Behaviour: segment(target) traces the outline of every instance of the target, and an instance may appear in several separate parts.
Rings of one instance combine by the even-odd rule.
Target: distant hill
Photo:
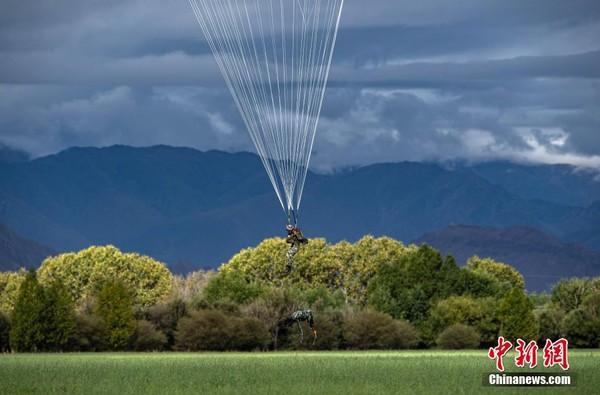
[[[257,244],[265,238],[281,235],[285,219],[259,158],[249,153],[200,152],[192,149],[163,146],[140,148],[115,146],[104,148],[72,148],[57,154],[29,161],[0,162],[0,219],[22,236],[61,251],[81,249],[91,244],[113,244],[126,251],[136,251],[150,255],[169,264],[174,271],[186,271],[200,267],[215,267],[243,248]],[[559,242],[576,243],[600,251],[600,197],[590,185],[595,175],[564,171],[563,186],[577,196],[576,201],[598,201],[589,205],[563,204],[561,198],[554,199],[551,193],[555,181],[546,178],[546,171],[533,172],[532,182],[547,191],[546,199],[525,196],[519,183],[491,181],[480,171],[462,167],[454,170],[434,164],[405,162],[373,165],[330,175],[308,174],[300,219],[300,224],[308,237],[324,237],[332,243],[343,239],[354,241],[366,234],[385,235],[407,242],[433,231],[458,223],[485,227],[527,226],[555,236]]]
[[[531,291],[549,291],[552,285],[561,278],[566,277],[600,276],[600,253],[575,244],[565,243],[555,237],[529,227],[516,226],[505,228],[494,228],[459,225],[453,225],[439,231],[428,233],[415,240],[416,244],[426,243],[445,253],[451,253],[456,259],[458,264],[466,264],[467,259],[475,255],[483,258],[490,257],[497,261],[503,262],[511,265],[524,275],[527,289]]]
[[[30,158],[28,154],[22,151],[16,150],[9,147],[5,145],[0,143],[0,162],[7,162],[11,163],[18,162],[24,162],[29,160]]]
[[[46,257],[56,254],[57,252],[36,242],[22,238],[16,232],[5,225],[4,223],[0,222],[0,271],[15,271],[22,267],[27,268],[34,267],[38,267]]]
[[[529,165],[504,162],[492,162],[462,167],[455,169],[476,173],[489,181],[502,187],[526,199],[538,199],[547,200],[559,204],[579,206],[588,206],[599,200],[600,192],[600,179],[597,171],[578,169],[572,166],[563,164],[553,165]]]

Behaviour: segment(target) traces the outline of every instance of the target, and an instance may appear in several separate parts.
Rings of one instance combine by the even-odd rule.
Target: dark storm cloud
[[[400,2],[396,0],[359,1],[346,0],[328,92],[326,96],[313,157],[314,167],[324,169],[383,161],[418,160],[483,160],[498,159],[552,163],[563,162],[600,169],[600,42],[600,3],[593,0],[486,0]],[[202,149],[251,150],[251,143],[187,2],[152,0],[70,0],[29,2],[6,0],[0,4],[0,141],[41,156],[73,145],[106,145],[118,143],[144,146],[159,143],[190,146]]]

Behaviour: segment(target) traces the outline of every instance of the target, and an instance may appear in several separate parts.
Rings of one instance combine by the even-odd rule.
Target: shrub
[[[136,330],[133,344],[135,351],[156,351],[163,350],[167,344],[167,338],[164,333],[156,329],[152,323],[146,320],[140,320],[136,322]]]
[[[317,337],[313,345],[313,335],[307,323],[302,323],[304,334],[304,341],[300,342],[301,337],[296,324],[288,329],[289,341],[289,347],[296,349],[329,350],[339,349],[342,341],[342,329],[338,322],[336,322],[336,317],[331,314],[316,312],[314,316],[315,329],[317,330]]]
[[[148,319],[156,328],[165,334],[167,341],[167,348],[172,348],[175,343],[175,333],[179,320],[188,314],[188,308],[185,302],[180,299],[175,299],[167,303],[160,303],[148,309]]]
[[[78,351],[99,351],[106,350],[108,347],[104,338],[104,325],[101,319],[93,315],[87,314],[78,314],[75,319],[76,321],[76,329],[71,343],[71,349]]]
[[[471,349],[476,348],[479,346],[481,339],[481,335],[473,328],[467,325],[461,324],[454,324],[445,329],[436,339],[436,343],[440,349]]]
[[[393,320],[391,316],[382,313],[365,310],[357,313],[346,320],[344,324],[344,336],[349,347],[360,349],[387,349],[410,348],[415,347],[419,340],[419,336],[417,331],[410,323]]]
[[[257,349],[265,349],[268,345],[270,343],[271,337],[267,328],[261,321],[253,317],[248,317],[238,318],[234,317],[230,318],[231,322],[230,333],[231,337],[228,349],[233,349],[243,351],[249,351]]]
[[[192,313],[190,317],[185,317],[180,320],[176,334],[175,333],[176,344],[179,349],[195,351],[203,350],[222,351],[228,349],[230,338],[230,332],[229,323],[225,315],[217,311],[209,310],[199,310]]]

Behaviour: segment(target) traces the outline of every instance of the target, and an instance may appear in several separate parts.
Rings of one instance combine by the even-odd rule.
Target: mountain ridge
[[[102,148],[72,148],[54,155],[27,161],[0,162],[0,219],[23,236],[60,251],[77,250],[92,244],[113,244],[123,249],[147,254],[180,268],[215,267],[243,248],[256,244],[268,237],[281,236],[285,217],[259,158],[251,153],[200,152],[193,149],[164,146],[144,147],[113,146]],[[554,177],[543,190],[572,188],[571,195],[583,191],[577,199],[581,202],[592,201],[590,205],[561,204],[562,197],[556,198],[523,197],[522,181],[513,186],[485,178],[478,171],[462,168],[455,170],[431,163],[400,162],[375,164],[332,174],[317,174],[309,171],[300,216],[300,224],[308,237],[324,237],[332,243],[343,239],[354,241],[366,234],[385,235],[407,242],[454,224],[502,228],[518,225],[530,227],[557,237],[561,243],[575,243],[600,252],[600,192],[585,187],[593,181],[593,175],[581,176],[559,182]],[[543,177],[546,170],[532,171],[536,185],[546,185]],[[565,178],[572,173],[561,168]]]

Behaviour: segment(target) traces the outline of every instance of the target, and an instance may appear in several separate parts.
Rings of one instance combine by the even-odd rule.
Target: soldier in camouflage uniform
[[[286,227],[287,233],[286,242],[291,245],[286,255],[286,266],[284,272],[285,276],[291,272],[293,264],[293,258],[299,250],[300,244],[307,244],[308,240],[304,237],[302,232],[297,226],[293,227],[288,223]]]
[[[301,336],[300,342],[303,342],[303,331],[300,322],[307,322],[310,327],[314,337],[313,344],[315,343],[317,336],[317,331],[314,326],[313,314],[311,310],[298,310],[291,315],[280,323],[280,327],[287,327],[295,322],[298,326]]]

